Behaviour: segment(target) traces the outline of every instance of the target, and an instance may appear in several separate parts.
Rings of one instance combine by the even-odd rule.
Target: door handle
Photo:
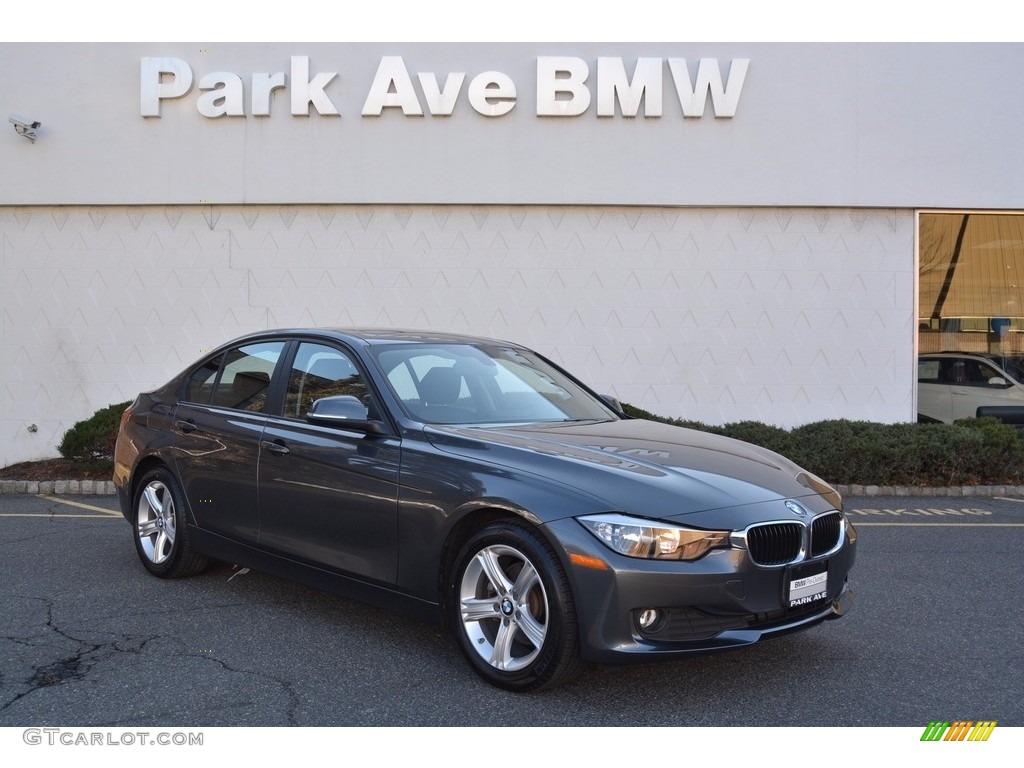
[[[290,450],[287,446],[280,442],[274,441],[261,441],[261,447],[271,453],[279,455],[289,454]]]
[[[197,425],[191,420],[176,420],[174,423],[175,427],[186,433],[191,433],[197,429]]]

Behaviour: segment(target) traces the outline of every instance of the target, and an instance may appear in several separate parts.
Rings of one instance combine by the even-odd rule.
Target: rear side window
[[[270,383],[275,366],[285,346],[283,341],[249,344],[233,349],[201,366],[192,373],[186,385],[185,397],[187,401],[255,412],[266,412]]]
[[[228,351],[223,362],[221,373],[215,388],[212,403],[217,406],[255,412],[265,412],[272,374],[286,342],[280,341],[251,344]]]
[[[189,402],[205,404],[210,404],[217,375],[224,356],[223,354],[205,363],[191,374],[187,384],[184,399]]]
[[[940,364],[938,359],[921,359],[918,364],[918,381],[926,383],[938,383],[940,379]]]

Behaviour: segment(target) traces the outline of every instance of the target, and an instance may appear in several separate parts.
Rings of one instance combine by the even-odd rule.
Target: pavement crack
[[[191,653],[182,655],[191,658],[199,658],[205,661],[216,663],[228,673],[246,675],[259,679],[268,680],[279,686],[287,695],[289,703],[285,710],[285,715],[288,726],[299,726],[297,711],[300,703],[300,699],[293,684],[279,676],[247,669],[235,668],[225,661],[216,657],[205,654]]]
[[[45,607],[45,618],[44,631],[49,631],[69,642],[72,648],[70,653],[66,652],[57,659],[34,665],[30,676],[22,682],[24,689],[8,700],[0,702],[0,712],[7,710],[23,698],[37,691],[63,683],[83,680],[96,665],[120,653],[141,653],[148,643],[158,638],[158,636],[146,637],[140,640],[126,635],[105,642],[95,643],[75,636],[58,626],[54,618],[54,603],[49,598],[30,596],[18,596],[24,600],[41,602]],[[35,638],[3,637],[11,642],[35,648],[45,647],[51,643],[43,638],[38,642],[31,642]]]

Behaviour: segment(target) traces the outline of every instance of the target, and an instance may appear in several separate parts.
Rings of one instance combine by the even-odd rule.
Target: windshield
[[[497,345],[439,344],[379,347],[373,352],[392,389],[410,416],[425,423],[448,424],[520,423],[616,419],[615,414],[598,399],[535,354],[523,349]]]

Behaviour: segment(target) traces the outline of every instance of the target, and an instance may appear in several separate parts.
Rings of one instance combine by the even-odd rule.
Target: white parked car
[[[966,353],[947,352],[920,355],[918,365],[918,421],[951,423],[959,419],[977,416],[979,407],[1007,408],[1002,417],[1014,411],[1024,415],[1024,357],[1011,357]]]

